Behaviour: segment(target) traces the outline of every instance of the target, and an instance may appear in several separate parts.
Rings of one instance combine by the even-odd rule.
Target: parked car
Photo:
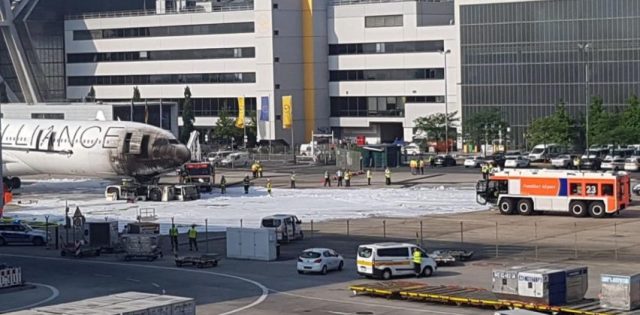
[[[625,160],[624,169],[624,170],[629,171],[634,171],[632,172],[640,171],[640,157],[632,157]]]
[[[506,160],[504,166],[506,168],[524,168],[529,167],[530,163],[528,159],[521,156],[506,156]]]
[[[613,157],[609,157],[604,160],[603,160],[601,164],[601,168],[607,170],[617,170],[624,169],[625,165],[625,159],[620,157],[616,157],[612,158]]]
[[[46,232],[41,230],[35,230],[30,226],[26,224],[18,223],[0,223],[0,246],[11,244],[32,244],[36,246],[41,246],[45,244],[46,236]]]
[[[504,168],[506,159],[504,154],[500,153],[496,153],[490,156],[489,156],[485,159],[485,163],[491,164],[497,167]]]
[[[576,157],[568,154],[563,154],[555,157],[551,159],[551,163],[552,167],[556,168],[569,169],[573,167],[573,160]]]
[[[419,155],[424,153],[420,146],[418,144],[414,143],[410,143],[406,145],[403,148],[404,153],[408,155]]]
[[[632,190],[635,195],[636,193],[636,195],[640,196],[640,184],[636,184],[633,188]]]
[[[421,275],[428,277],[432,275],[437,269],[437,265],[435,261],[427,255],[426,251],[414,244],[404,243],[378,243],[374,244],[362,245],[358,247],[357,256],[357,270],[358,274],[368,277],[376,277],[387,280],[395,276],[411,275],[415,274],[412,262],[413,251],[417,248],[421,253],[422,258],[421,271]]]
[[[581,161],[581,169],[593,170],[597,170],[601,169],[602,159],[598,157],[591,157],[589,158],[583,158]]]
[[[435,166],[440,166],[444,167],[449,166],[456,166],[456,161],[452,156],[448,155],[438,155],[435,159]]]
[[[232,151],[218,151],[216,152],[211,152],[207,154],[207,159],[212,165],[216,166],[220,165],[220,164],[224,158],[225,158],[230,154],[234,152]]]
[[[342,271],[344,264],[344,260],[342,256],[332,249],[324,248],[313,248],[304,250],[299,256],[297,263],[297,270],[300,275],[307,272],[326,274],[332,270]]]
[[[230,154],[225,158],[221,160],[221,166],[228,167],[244,167],[248,166],[249,162],[249,153],[245,152],[235,152]]]
[[[539,144],[534,147],[529,154],[528,159],[533,162],[543,162],[548,160],[560,154],[564,151],[565,152],[563,147],[557,144]]]
[[[485,161],[485,160],[483,157],[479,156],[474,156],[466,159],[465,159],[464,163],[464,167],[467,168],[471,167],[473,168],[477,168],[481,166]]]

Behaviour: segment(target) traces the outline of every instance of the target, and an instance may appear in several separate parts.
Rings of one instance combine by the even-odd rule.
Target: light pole
[[[446,152],[444,153],[448,154],[449,152],[449,138],[448,129],[449,125],[448,108],[448,99],[447,66],[447,55],[451,53],[451,49],[447,49],[447,50],[438,51],[443,55],[444,59],[444,85],[445,89],[444,93],[445,113],[445,138]]]
[[[585,69],[585,130],[585,150],[589,150],[589,76],[590,78],[589,63],[587,58],[587,54],[591,47],[591,43],[585,43],[583,44],[578,44],[579,50],[583,53],[583,57]]]

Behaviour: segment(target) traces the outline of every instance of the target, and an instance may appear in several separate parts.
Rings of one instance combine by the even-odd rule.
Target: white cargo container
[[[588,271],[587,267],[577,266],[549,266],[549,267],[525,271],[518,274],[518,294],[522,300],[544,303],[551,306],[562,305],[582,300],[588,288]]]
[[[228,258],[266,261],[272,261],[277,259],[277,241],[275,229],[269,228],[227,228],[226,234],[227,254]]]
[[[548,264],[542,263],[531,263],[525,264],[492,269],[492,292],[501,295],[518,295],[518,274],[524,271],[541,268]]]
[[[640,307],[640,273],[618,273],[614,274],[601,274],[601,284],[600,303],[602,307],[620,310],[629,311],[634,310]]]

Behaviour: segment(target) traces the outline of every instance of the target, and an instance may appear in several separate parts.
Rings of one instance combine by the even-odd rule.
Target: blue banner
[[[269,98],[268,96],[265,96],[261,97],[261,106],[260,117],[260,121],[269,121]]]

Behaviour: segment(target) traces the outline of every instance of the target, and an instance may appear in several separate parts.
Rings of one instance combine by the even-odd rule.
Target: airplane
[[[190,159],[190,153],[186,146],[182,144],[168,131],[149,125],[135,122],[113,121],[27,120],[2,119],[1,124],[2,173],[4,181],[10,189],[20,188],[21,184],[20,176],[35,175],[82,176],[108,179],[113,178],[132,177],[141,182],[148,182],[159,175],[180,167]]]

